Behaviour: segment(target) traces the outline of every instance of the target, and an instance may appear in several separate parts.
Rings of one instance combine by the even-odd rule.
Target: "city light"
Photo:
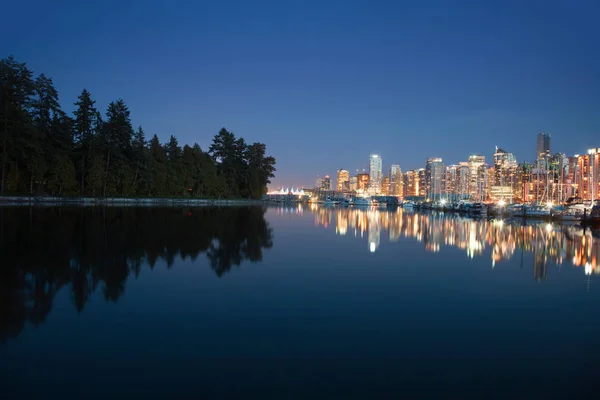
[[[441,203],[442,206],[445,206],[447,204],[447,200],[445,199],[441,199],[440,203]]]
[[[498,205],[502,207],[504,207],[506,203],[505,200],[501,199],[500,201],[499,199]]]

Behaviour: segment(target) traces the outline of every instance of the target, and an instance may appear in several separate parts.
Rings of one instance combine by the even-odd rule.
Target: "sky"
[[[514,153],[519,161],[531,161],[535,156],[536,135],[543,131],[552,134],[551,151],[574,155],[600,145],[600,54],[599,1],[508,0],[500,1],[342,1],[338,0],[218,1],[11,1],[2,6],[3,22],[0,28],[0,58],[11,54],[34,71],[52,77],[64,108],[70,112],[82,88],[88,89],[102,111],[112,101],[122,97],[129,106],[134,126],[142,125],[149,136],[156,133],[163,142],[173,133],[181,145],[199,143],[205,150],[222,126],[251,142],[262,141],[278,163],[271,187],[312,187],[317,176],[335,175],[336,170],[367,168],[370,153],[382,155],[385,170],[392,164],[399,164],[403,171],[424,167],[427,157],[442,157],[447,164],[466,160],[471,153],[482,153],[490,163],[495,145]]]

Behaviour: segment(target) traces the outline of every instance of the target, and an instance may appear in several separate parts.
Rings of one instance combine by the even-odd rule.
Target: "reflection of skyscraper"
[[[369,248],[370,252],[375,252],[379,246],[380,242],[380,229],[381,231],[380,222],[380,216],[378,211],[368,211],[368,240]]]
[[[547,271],[548,267],[548,261],[547,257],[544,253],[544,251],[542,251],[538,250],[534,250],[535,254],[534,255],[534,264],[533,268],[534,272],[534,278],[538,281],[546,280]]]
[[[344,191],[349,190],[349,173],[346,169],[341,169],[337,171],[337,190],[340,191]]]
[[[379,194],[381,191],[382,180],[383,176],[382,171],[382,160],[380,156],[373,153],[370,157],[370,168],[369,173],[370,177],[369,190],[374,194]]]

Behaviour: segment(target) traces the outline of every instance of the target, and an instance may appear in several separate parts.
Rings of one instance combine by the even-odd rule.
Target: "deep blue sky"
[[[591,147],[600,147],[600,2],[596,1],[333,1],[147,1],[48,1],[8,2],[2,6],[0,57],[12,54],[38,73],[42,71],[54,79],[65,108],[70,110],[81,88],[88,88],[103,111],[110,100],[122,97],[130,107],[134,125],[142,125],[149,135],[157,133],[164,142],[174,133],[182,144],[197,142],[205,149],[222,125],[251,142],[261,140],[278,160],[275,185],[313,185],[317,175],[366,166],[370,152],[382,154],[385,168],[397,162],[404,170],[423,167],[428,156],[442,156],[447,164],[465,160],[470,153],[480,152],[490,159],[495,145],[515,153],[519,161],[534,158],[536,134],[542,130],[552,133],[552,152],[580,153]]]

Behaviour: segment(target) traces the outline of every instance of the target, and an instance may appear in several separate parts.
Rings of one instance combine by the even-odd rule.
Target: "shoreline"
[[[0,199],[0,207],[9,206],[65,206],[69,205],[78,206],[212,206],[235,205],[243,206],[252,205],[263,205],[267,202],[263,200],[241,199],[192,199],[170,198],[104,198],[82,197],[63,197],[41,196],[2,196]]]

